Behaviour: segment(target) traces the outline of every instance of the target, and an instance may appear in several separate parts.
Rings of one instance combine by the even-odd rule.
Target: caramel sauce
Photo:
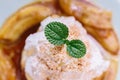
[[[28,34],[35,33],[36,32],[39,26],[39,24],[36,24],[36,25],[29,29],[25,32],[23,32],[25,33],[21,35],[20,39],[13,43],[7,44],[2,44],[4,45],[3,49],[4,53],[10,57],[12,60],[14,68],[15,66],[16,74],[16,80],[26,80],[24,73],[24,70],[21,69],[21,63],[20,65],[21,59],[22,51],[24,47],[26,38],[28,38],[26,37],[30,35]]]

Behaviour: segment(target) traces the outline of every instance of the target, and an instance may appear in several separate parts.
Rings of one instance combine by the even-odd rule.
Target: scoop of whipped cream
[[[41,25],[37,33],[32,34],[27,38],[23,53],[22,58],[23,64],[25,67],[25,72],[28,79],[33,80],[91,80],[96,77],[100,76],[105,71],[106,71],[109,65],[109,61],[105,60],[101,53],[100,49],[98,47],[95,43],[87,33],[86,31],[78,21],[76,21],[74,17],[49,17],[47,18],[41,22]],[[54,21],[61,22],[67,26],[69,30],[69,33],[68,40],[75,39],[79,39],[83,41],[86,46],[87,50],[86,54],[84,57],[77,59],[79,58],[74,58],[68,55],[67,50],[66,52],[66,47],[65,45],[59,46],[55,46],[48,42],[48,41],[45,36],[44,31],[45,26],[49,23]]]

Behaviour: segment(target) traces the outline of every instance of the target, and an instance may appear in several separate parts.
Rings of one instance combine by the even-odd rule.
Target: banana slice
[[[107,30],[95,29],[90,27],[86,27],[85,25],[85,27],[88,32],[89,33],[97,39],[101,44],[101,46],[102,44],[104,48],[108,51],[115,55],[117,55],[119,50],[119,45],[118,44],[117,37],[113,29],[107,29],[109,30],[105,29]],[[111,43],[113,44],[110,44]]]
[[[113,30],[111,22],[111,12],[104,10],[94,5],[88,1],[86,0],[59,0],[60,5],[62,9],[66,14],[75,16],[84,26],[87,29],[88,33],[89,33],[99,41],[105,49],[109,51],[110,53],[114,55],[118,54],[119,46],[117,37],[114,30]]]
[[[7,57],[1,49],[0,50],[0,80],[16,80],[16,76],[15,67],[14,69],[11,61],[8,56]]]
[[[14,14],[5,21],[7,22],[5,22],[0,30],[0,41],[6,41],[7,43],[9,42],[13,42],[17,40],[18,40],[19,37],[20,39],[21,34],[23,34],[26,30],[30,28],[36,24],[37,24],[43,19],[48,16],[52,14],[57,14],[61,13],[57,10],[57,6],[54,4],[57,3],[53,0],[49,1],[43,2],[38,2],[30,4],[20,9]]]

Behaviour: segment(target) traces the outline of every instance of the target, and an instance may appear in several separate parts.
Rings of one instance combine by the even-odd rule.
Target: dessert
[[[61,50],[66,54],[60,56],[64,56],[64,58],[58,56],[52,60],[59,59],[60,59],[65,63],[67,63],[63,61],[70,59],[71,59],[72,64],[67,64],[71,66],[69,67],[61,68],[57,68],[59,73],[61,75],[55,74],[56,76],[54,77],[59,77],[63,79],[63,78],[62,72],[59,72],[62,69],[64,73],[71,68],[72,71],[76,71],[75,70],[79,73],[81,73],[80,76],[75,75],[75,76],[70,73],[71,77],[65,76],[64,78],[69,79],[74,77],[83,79],[83,78],[87,79],[87,78],[95,80],[115,80],[117,72],[118,66],[118,52],[120,51],[118,39],[111,22],[112,18],[112,13],[109,11],[97,6],[91,2],[87,0],[40,0],[35,2],[34,2],[23,7],[18,10],[5,21],[0,29],[0,74],[1,72],[0,79],[3,80],[23,80],[40,77],[40,76],[31,75],[34,73],[29,72],[29,70],[34,62],[39,63],[38,58],[42,57],[38,54],[41,54],[41,51],[37,51],[36,48],[36,44],[40,46],[41,41],[37,43],[36,40],[40,41],[41,40],[43,40],[43,43],[46,42],[50,43],[46,39],[43,32],[44,28],[42,25],[44,25],[44,26],[49,23],[45,22],[50,20],[47,19],[52,19],[54,22],[54,19],[60,20],[63,19],[65,20],[59,21],[65,24],[69,28],[69,32],[71,32],[66,41],[62,46],[56,47],[54,45],[50,44],[46,45],[42,43],[43,49],[44,47],[46,51],[51,49],[45,47],[54,47],[54,49],[52,49],[51,53],[55,50],[58,54],[59,55],[62,53]],[[76,42],[76,40],[70,40],[73,39],[77,39],[79,38],[76,43],[81,43],[80,40],[86,45],[86,49],[91,53],[86,52],[80,56],[78,52],[75,54],[74,50],[67,50],[71,48],[65,49],[67,48],[69,43],[71,42],[71,44]],[[46,75],[48,80],[49,79],[53,78],[54,74],[51,73],[51,75]],[[68,26],[71,25],[73,24],[77,25],[76,28],[72,26],[73,30]],[[93,54],[96,52],[92,52],[92,47],[96,49],[94,50],[99,53]],[[82,72],[85,72],[82,70],[85,70],[86,77],[85,75],[81,76]],[[57,67],[58,62],[51,68]],[[83,49],[77,49],[81,54],[81,50],[84,51]],[[87,68],[88,66],[92,66],[92,71],[91,68]],[[99,60],[95,60],[97,55]],[[46,56],[50,60],[51,56],[50,57]],[[62,64],[58,65],[61,66],[65,66]],[[78,33],[82,34],[83,35],[78,35]],[[63,33],[62,36],[66,36]],[[48,66],[51,66],[50,62]],[[35,71],[39,70],[39,68],[35,70]],[[46,69],[49,71],[50,73],[50,69]],[[42,76],[43,79],[46,76]],[[79,64],[78,63],[80,59],[80,64]],[[58,15],[56,16],[51,16],[53,15]],[[102,63],[106,65],[101,65]],[[84,65],[85,69],[81,67],[83,67]],[[70,45],[69,45],[70,48],[72,46]],[[31,49],[29,46],[32,46]],[[90,46],[87,45],[88,43]],[[60,62],[62,61],[57,60]],[[65,22],[68,21],[68,23]],[[78,70],[78,64],[79,68]],[[45,19],[46,21],[43,20]],[[25,42],[26,39],[26,44]],[[108,44],[111,43],[113,44]],[[28,47],[26,48],[27,45]],[[55,61],[50,61],[53,62]],[[92,63],[95,62],[97,63]],[[26,66],[29,65],[31,66]],[[76,65],[77,67],[74,66]],[[75,67],[74,69],[72,68]]]

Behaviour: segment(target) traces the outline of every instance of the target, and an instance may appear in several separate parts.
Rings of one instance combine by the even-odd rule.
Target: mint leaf
[[[60,45],[65,44],[66,39],[68,36],[68,30],[67,26],[62,23],[58,22],[51,22],[48,24],[47,25],[45,28],[45,35],[48,41],[52,44],[56,45]]]
[[[83,42],[79,40],[73,40],[68,43],[70,44],[67,44],[67,50],[70,56],[74,57],[75,58],[79,58],[83,57],[86,53],[86,48]]]

